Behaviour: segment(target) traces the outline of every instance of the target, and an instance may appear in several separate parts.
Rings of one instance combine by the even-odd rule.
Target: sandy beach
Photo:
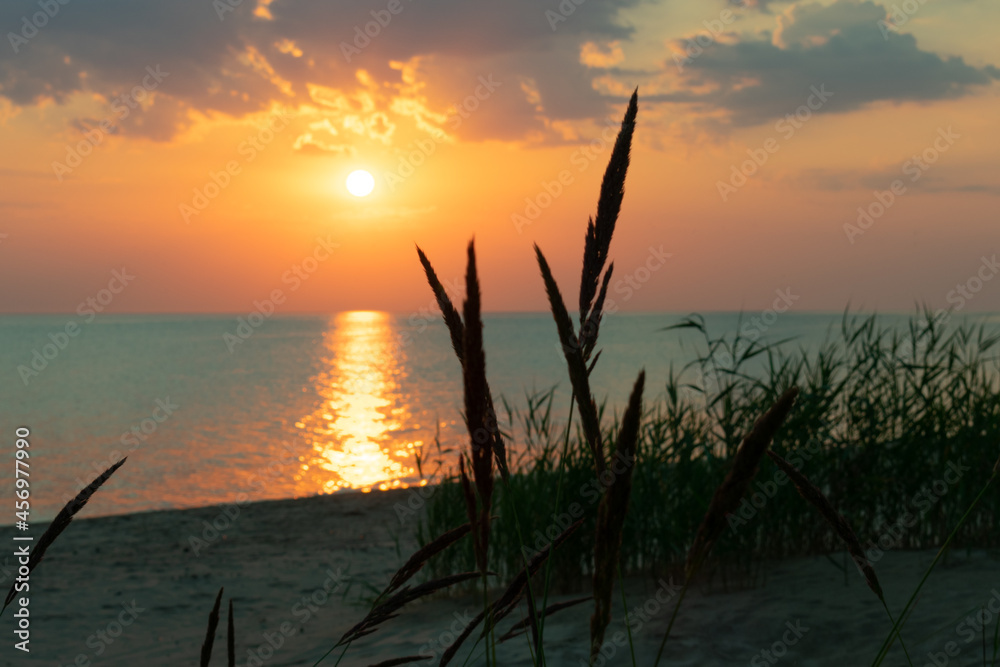
[[[364,581],[380,590],[415,546],[413,519],[402,524],[393,507],[412,491],[401,490],[382,493],[352,494],[77,520],[57,541],[30,580],[30,655],[13,649],[11,608],[4,613],[5,645],[0,648],[0,665],[194,665],[197,661],[209,611],[220,585],[235,605],[237,665],[312,666],[366,611]],[[852,566],[847,578],[824,556],[776,562],[766,567],[766,580],[756,588],[727,593],[705,583],[689,592],[665,654],[665,665],[869,665],[889,627],[884,611]],[[995,623],[1000,605],[1000,563],[994,553],[952,552],[929,581],[903,634],[915,665],[982,665],[981,633],[975,630],[979,609]],[[435,655],[434,665],[455,634],[477,611],[479,599],[470,595],[415,603],[376,632],[352,645],[341,665],[367,665],[391,658],[416,654]],[[670,582],[632,578],[626,585],[637,663],[650,665],[672,609]],[[587,603],[554,615],[546,629],[546,656],[549,664],[578,665],[584,660],[591,604]],[[900,609],[934,553],[930,552],[889,552],[876,565],[892,609]],[[620,604],[608,629],[605,665],[631,664]],[[500,664],[532,664],[523,636],[500,645]],[[224,612],[213,664],[224,664]],[[4,587],[12,580],[14,557],[3,558]],[[897,646],[887,664],[906,664]],[[4,527],[1,538],[11,545],[12,528]],[[504,632],[515,619],[500,624]]]

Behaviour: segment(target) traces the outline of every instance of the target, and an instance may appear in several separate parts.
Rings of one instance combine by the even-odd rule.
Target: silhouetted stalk
[[[907,612],[913,604],[922,587],[956,535],[962,526],[986,492],[997,475],[998,469],[995,465],[992,474],[965,512],[940,548],[932,562],[925,572],[922,578],[903,609],[879,652],[871,667],[879,667],[886,658],[891,647],[900,631]]]
[[[686,575],[684,584],[675,605],[663,638],[659,647],[657,655],[653,663],[654,667],[658,666],[666,644],[682,603],[686,595],[690,583],[692,579],[692,572]]]
[[[910,667],[914,667],[912,660],[904,643],[901,637],[900,639],[900,643],[905,655],[907,662]],[[894,627],[896,622],[891,613],[885,600],[883,598],[881,601],[889,619],[891,624],[892,623]]]
[[[629,642],[630,653],[633,667],[637,665],[634,648],[633,641],[629,619],[627,599],[625,592],[624,579],[621,568],[621,563],[619,559],[618,564],[618,572],[619,586],[621,591],[625,625]]]
[[[562,489],[566,460],[569,451],[570,435],[574,408],[575,396],[571,391],[569,411],[562,453],[560,459],[555,508],[560,508]],[[553,559],[551,555],[546,564],[542,608],[546,610],[547,606],[551,570]],[[545,618],[544,614],[540,622],[538,644],[538,650],[540,657],[540,664],[544,667],[545,663],[543,650]]]
[[[529,648],[532,658],[532,665],[538,665],[544,664],[537,656],[539,652],[540,643],[538,617],[533,593],[531,587],[531,581],[529,575],[526,592],[529,609],[529,614],[531,634],[535,646],[533,650],[529,641]],[[509,479],[501,477],[501,482],[504,486],[506,498],[514,519],[518,540],[523,547],[525,543],[522,529],[514,501],[512,489],[509,484]],[[527,575],[529,566],[527,557],[523,555],[524,569]]]

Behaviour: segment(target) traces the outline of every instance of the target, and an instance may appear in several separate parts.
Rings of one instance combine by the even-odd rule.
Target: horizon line
[[[440,317],[440,311],[422,311],[418,310],[402,311],[356,308],[327,311],[308,310],[277,313],[268,316],[267,319],[289,317],[322,317],[354,312],[372,312],[400,316],[417,316],[430,313]],[[227,310],[211,311],[152,311],[105,312],[98,313],[99,318],[110,317],[145,316],[172,316],[241,317],[257,311],[231,311]],[[789,309],[781,315],[843,315],[847,313],[870,315],[906,315],[921,314],[925,308],[922,306],[907,310],[853,308],[849,306],[840,310]],[[682,315],[705,314],[750,314],[769,310],[765,309],[640,310],[619,311],[613,314],[605,314],[604,318],[618,314],[629,315]],[[0,312],[0,317],[54,316],[80,317],[80,313],[73,311],[19,311],[17,312]],[[550,310],[484,310],[482,315],[552,315]],[[963,313],[953,313],[960,315],[999,315],[1000,310],[970,311]],[[569,313],[578,313],[578,309],[572,309]],[[935,312],[942,309],[930,309]]]

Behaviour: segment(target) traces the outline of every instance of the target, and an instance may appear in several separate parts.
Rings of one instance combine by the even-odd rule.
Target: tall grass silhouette
[[[567,418],[561,429],[552,419],[553,390],[529,396],[523,413],[503,401],[508,424],[520,421],[525,440],[520,448],[508,447],[487,377],[480,285],[474,241],[467,246],[466,294],[460,310],[452,303],[425,253],[418,247],[417,256],[441,311],[461,370],[468,448],[460,454],[457,472],[442,481],[418,529],[421,546],[396,572],[362,618],[332,642],[316,666],[336,652],[338,665],[353,645],[390,624],[407,604],[457,587],[476,586],[482,593],[482,609],[440,657],[439,665],[451,664],[462,650],[498,666],[497,645],[528,632],[532,665],[546,665],[545,624],[548,617],[578,604],[592,602],[589,630],[580,629],[580,646],[596,662],[615,611],[614,592],[625,574],[678,571],[685,579],[653,664],[660,663],[688,588],[696,577],[752,572],[753,563],[769,558],[846,549],[888,614],[887,636],[872,664],[881,665],[893,647],[920,590],[947,549],[954,544],[996,546],[1000,498],[987,494],[1000,469],[1000,394],[996,353],[1000,337],[982,325],[952,324],[926,311],[903,332],[845,311],[838,340],[829,341],[816,352],[793,352],[740,335],[713,339],[702,319],[694,315],[667,329],[702,336],[703,353],[686,368],[665,378],[665,397],[652,403],[644,398],[650,378],[639,368],[624,412],[610,416],[596,399],[590,378],[602,352],[597,345],[612,274],[611,245],[622,204],[638,110],[638,90],[630,98],[601,185],[596,214],[586,225],[576,325],[541,247],[533,248],[572,387]],[[950,466],[960,477],[896,546],[940,549],[905,605],[894,614],[864,547],[864,537],[876,534],[885,516],[900,516],[920,486]],[[61,511],[30,553],[30,572],[95,491],[124,463],[123,459],[98,477]],[[748,515],[742,510],[760,475],[776,480],[779,473],[793,483]],[[568,489],[593,488],[595,501],[582,517],[552,525],[551,516],[564,510]],[[224,591],[220,587],[210,612],[199,663],[210,665]],[[588,596],[549,605],[551,591],[590,582]],[[235,617],[230,599],[226,631],[227,664],[235,665]],[[432,656],[408,655],[377,663],[384,666],[426,662]],[[525,601],[526,615],[503,630],[499,627]],[[994,637],[994,664],[1000,640]]]
[[[614,584],[619,577],[622,536],[628,513],[640,429],[645,373],[640,371],[615,438],[613,452],[606,451],[598,407],[590,385],[590,376],[600,356],[597,345],[604,304],[614,265],[609,263],[610,247],[622,202],[638,106],[637,90],[631,97],[602,182],[596,217],[587,222],[580,290],[579,332],[575,329],[556,280],[541,249],[535,245],[536,257],[567,365],[572,392],[592,460],[594,476],[603,491],[598,505],[591,562],[594,609],[590,625],[590,657],[593,662],[599,655],[612,614],[611,603]],[[543,604],[537,608],[532,590],[532,577],[552,554],[584,521],[576,521],[528,559],[518,518],[517,495],[510,493],[509,475],[504,475],[524,563],[500,598],[490,603],[488,583],[494,457],[504,451],[497,421],[487,381],[474,243],[468,247],[465,300],[461,318],[442,288],[429,260],[419,248],[417,252],[451,335],[452,344],[462,365],[465,400],[465,420],[469,432],[472,481],[466,473],[465,454],[460,460],[459,478],[462,498],[471,529],[475,562],[483,581],[483,611],[443,655],[440,665],[447,665],[480,622],[486,665],[496,662],[494,629],[527,591],[534,664],[544,664],[544,622],[551,570],[547,570],[543,585]],[[790,410],[796,393],[792,388],[768,411],[746,438],[733,469],[718,489],[691,551],[697,566],[688,568],[688,581],[721,531],[724,513],[740,501],[768,445]],[[609,470],[609,454],[623,462],[622,470]],[[567,457],[565,449],[558,468],[560,488]]]

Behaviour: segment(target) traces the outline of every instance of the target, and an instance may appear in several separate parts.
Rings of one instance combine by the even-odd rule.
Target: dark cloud
[[[972,175],[955,169],[942,166],[932,166],[926,170],[919,170],[912,162],[904,161],[900,164],[875,170],[839,170],[820,168],[802,170],[786,178],[788,185],[796,188],[834,192],[855,191],[883,191],[888,189],[894,181],[901,181],[908,191],[919,191],[929,193],[976,193],[1000,196],[1000,185],[969,182],[970,178],[979,182],[980,175]]]
[[[58,11],[26,43],[17,38],[0,46],[0,95],[21,106],[52,100],[60,104],[77,92],[94,92],[110,101],[141,83],[147,66],[159,66],[170,74],[156,89],[153,104],[121,125],[121,131],[165,140],[191,120],[187,111],[218,112],[238,116],[264,110],[276,99],[293,105],[311,102],[308,83],[346,91],[358,89],[357,68],[368,70],[377,86],[400,81],[401,71],[389,63],[421,58],[421,72],[443,84],[455,63],[466,63],[466,80],[490,73],[508,83],[504,93],[517,98],[493,105],[504,110],[500,135],[522,136],[540,123],[516,81],[527,79],[537,84],[547,113],[573,119],[604,109],[607,103],[592,90],[586,68],[578,62],[579,44],[589,39],[624,39],[633,31],[617,22],[618,10],[639,0],[563,4],[575,8],[553,27],[545,11],[559,11],[560,2],[447,0],[431,3],[401,0],[397,15],[385,11],[390,3],[355,0],[334,3],[309,0],[276,0],[268,5],[269,20],[255,14],[255,0],[243,0],[220,17],[218,7],[228,0],[178,0],[151,2],[128,0],[98,0],[58,5]],[[20,34],[24,19],[40,11],[36,0],[17,0],[0,3],[0,24],[4,33]],[[461,77],[452,85],[426,86],[427,100],[442,103],[464,91]],[[373,39],[357,33],[378,19],[384,23]],[[484,127],[489,114],[484,113],[480,121],[465,124],[469,131]]]
[[[632,35],[632,29],[616,24],[619,8],[635,4],[636,0],[618,0],[614,2],[583,2],[552,29],[546,11],[558,11],[559,1],[510,0],[503,2],[456,0],[441,0],[431,3],[409,0],[400,0],[402,9],[388,20],[382,31],[363,52],[358,61],[366,60],[369,48],[381,58],[406,59],[415,54],[435,54],[470,57],[526,51],[546,51],[554,38],[600,37],[607,39],[622,39]],[[290,0],[269,5],[272,14],[271,31],[302,42],[310,53],[319,53],[342,60],[341,42],[354,40],[357,29],[378,18],[373,12],[380,13],[389,3],[364,0],[350,0],[334,3],[320,3],[308,0]]]
[[[438,113],[435,123],[466,139],[525,139],[559,142],[551,122],[603,118],[624,102],[595,91],[595,77],[609,77],[629,88],[652,77],[674,76],[673,92],[643,98],[648,102],[684,103],[711,116],[705,123],[742,126],[774,121],[794,111],[807,100],[811,86],[824,86],[834,94],[821,112],[853,110],[875,101],[932,100],[962,96],[998,77],[999,71],[920,50],[911,35],[878,28],[887,11],[876,3],[842,0],[827,6],[802,3],[775,17],[779,25],[773,34],[727,38],[709,45],[679,72],[671,59],[656,73],[624,66],[589,67],[581,62],[581,45],[629,40],[634,30],[622,24],[619,11],[641,0],[575,3],[571,0],[443,1],[399,0],[399,13],[388,13],[389,1],[273,0],[262,19],[255,0],[243,0],[220,17],[218,7],[237,0],[77,1],[66,4],[15,52],[7,33],[21,33],[24,18],[39,12],[38,0],[10,0],[0,3],[0,82],[0,95],[21,107],[51,100],[61,104],[78,92],[96,93],[106,99],[109,115],[115,100],[142,84],[149,66],[169,72],[140,111],[116,123],[117,131],[166,141],[199,115],[221,113],[238,117],[268,109],[274,102],[329,110],[313,94],[317,86],[346,95],[365,90],[373,107],[363,113],[385,112],[389,123],[414,123]],[[317,131],[301,147],[339,153],[356,138],[349,127],[338,126],[339,135]],[[456,111],[476,90],[483,75],[503,84],[460,123],[454,122]],[[426,108],[391,111],[390,100],[401,95],[418,96]],[[102,119],[78,119],[73,126],[83,129]],[[743,5],[767,11],[767,1]],[[363,82],[356,73],[361,68],[370,74]],[[377,128],[364,136],[378,142]],[[336,113],[356,113],[345,106]]]
[[[1000,77],[1000,70],[992,66],[976,68],[959,57],[943,57],[920,49],[912,35],[892,31],[878,23],[886,18],[886,9],[871,2],[841,0],[830,5],[800,4],[779,17],[775,33],[729,40],[714,41],[679,67],[671,58],[663,67],[680,72],[681,90],[646,99],[694,104],[705,110],[723,110],[733,126],[747,126],[776,121],[805,104],[812,87],[824,86],[834,94],[820,112],[847,112],[877,101],[928,101],[960,97]],[[674,45],[684,49],[692,42]]]
[[[989,195],[1000,196],[1000,185],[992,184],[970,184],[966,185],[958,186],[948,188],[948,191],[972,193],[991,194]],[[934,192],[938,190],[930,190]]]

